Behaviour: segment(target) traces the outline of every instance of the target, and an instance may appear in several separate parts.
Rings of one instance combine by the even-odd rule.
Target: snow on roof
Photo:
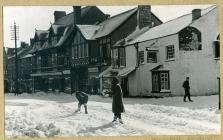
[[[169,35],[178,33],[179,31],[188,26],[192,23],[192,13],[188,13],[190,14],[184,15],[175,19],[169,21],[157,26],[150,29],[146,32],[138,37],[134,40],[128,43],[129,44],[133,44],[137,42],[142,42],[144,41],[153,39],[163,37]],[[216,8],[216,6],[212,6],[205,9],[201,10],[201,16],[203,16],[211,11]]]
[[[34,55],[30,54],[27,54],[24,56],[20,58],[25,58],[32,57]]]
[[[44,40],[48,38],[49,32],[48,30],[36,30],[36,34],[39,40]]]
[[[55,46],[57,46],[55,47],[63,45],[66,41],[68,37],[69,37],[73,30],[73,26],[67,26],[63,33],[63,35]]]
[[[51,46],[47,40],[41,47],[36,50],[37,51],[45,50],[53,47],[52,44]]]
[[[52,24],[51,26],[54,33],[55,34],[63,34],[64,31],[66,27],[65,25],[60,25]]]
[[[118,72],[118,76],[123,77],[128,76],[130,74],[134,71],[135,71],[136,68],[134,67],[127,67],[123,69]]]
[[[144,33],[149,30],[149,27],[145,27],[141,29],[138,28],[138,25],[135,30],[136,31],[134,31],[125,38],[118,41],[113,45],[116,46],[123,46],[127,44],[127,43],[132,41],[136,38]]]
[[[85,38],[85,39],[89,40],[93,40],[93,37],[95,33],[100,27],[101,26],[93,25],[76,25],[82,34]]]
[[[158,65],[151,69],[151,71],[169,71],[170,69],[166,67],[165,67],[162,65],[158,64]]]
[[[113,69],[112,66],[109,66],[108,68],[103,71],[99,74],[99,78],[108,77],[106,78],[113,77],[115,76],[114,73],[118,73],[119,71],[119,69]]]
[[[109,34],[117,28],[125,21],[133,14],[137,11],[137,8],[133,8],[135,9],[132,9],[117,15],[111,17],[99,24],[100,28],[97,31],[94,37],[95,38],[99,38],[105,36]]]
[[[26,48],[22,48],[21,50],[18,50],[17,55],[18,58],[20,59],[24,57],[25,55],[29,54],[29,53],[32,48],[33,47],[24,47]],[[8,59],[14,58],[15,56],[15,54],[13,54],[13,55],[8,57]]]

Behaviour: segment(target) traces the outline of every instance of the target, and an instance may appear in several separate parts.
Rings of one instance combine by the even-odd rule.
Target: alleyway
[[[123,115],[124,124],[122,125],[118,123],[111,123],[113,116],[111,109],[111,97],[104,98],[97,96],[89,96],[90,100],[88,106],[89,114],[84,114],[84,110],[78,113],[73,113],[77,107],[77,102],[74,95],[57,94],[57,95],[40,93],[35,95],[30,95],[24,94],[20,96],[13,96],[13,94],[5,94],[6,103],[5,101],[6,109],[5,120],[6,136],[11,137],[25,137],[30,136],[34,137],[57,136],[61,137],[80,136],[110,136],[133,135],[167,135],[196,134],[220,134],[220,114],[217,108],[218,102],[218,95],[210,96],[194,97],[194,103],[185,102],[187,103],[182,102],[182,97],[155,99],[124,98],[126,112]]]

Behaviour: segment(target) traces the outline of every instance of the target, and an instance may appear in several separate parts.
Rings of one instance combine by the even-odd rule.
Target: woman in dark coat
[[[114,114],[114,118],[113,122],[117,120],[118,117],[120,123],[124,123],[123,122],[121,118],[121,113],[125,111],[124,108],[123,101],[122,99],[123,95],[122,90],[117,78],[113,78],[112,81],[112,94],[113,98],[112,107],[112,111]]]

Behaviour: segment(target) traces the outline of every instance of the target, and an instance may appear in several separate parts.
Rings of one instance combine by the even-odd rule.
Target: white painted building
[[[184,95],[184,91],[182,84],[186,77],[190,77],[191,95],[209,95],[218,93],[218,79],[220,76],[220,69],[219,58],[220,54],[219,35],[219,18],[217,6],[212,6],[205,9],[196,9],[188,14],[172,20],[150,29],[141,30],[137,30],[130,35],[124,40],[119,41],[112,49],[113,65],[113,70],[118,68],[117,76],[119,76],[126,96],[171,96]]]

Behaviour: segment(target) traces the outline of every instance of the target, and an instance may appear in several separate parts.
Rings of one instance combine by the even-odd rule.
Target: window
[[[108,38],[104,38],[99,41],[100,51],[100,56],[102,57],[102,61],[106,63],[109,62],[107,61],[109,57],[110,59],[110,39]]]
[[[160,81],[161,87],[161,91],[164,90],[168,90],[169,88],[168,74],[169,73],[162,73],[164,72],[160,73]]]
[[[51,41],[52,45],[56,45],[57,43],[57,36],[53,36]]]
[[[144,62],[144,51],[139,51],[139,64],[143,64]]]
[[[167,71],[160,71],[162,72],[154,71],[156,72],[152,72],[152,88],[153,92],[165,92],[169,91],[170,87],[169,80],[169,72]]]
[[[71,54],[71,58],[74,59],[74,45],[72,43]]]
[[[113,49],[112,52],[112,58],[113,62],[112,63],[113,67],[118,67],[118,49],[116,48],[117,49]]]
[[[52,55],[52,64],[54,67],[57,63],[57,54],[55,53],[53,54]]]
[[[155,51],[148,51],[147,54],[147,63],[157,63],[157,52]]]
[[[37,56],[37,68],[40,68],[41,66],[41,56]]]
[[[174,46],[172,45],[168,46],[166,46],[166,56],[167,60],[174,58]]]
[[[88,43],[85,43],[84,56],[87,57],[89,56],[88,49]]]
[[[81,58],[82,56],[82,51],[81,53],[82,49],[81,51],[81,45],[78,45],[78,57]]]
[[[120,48],[120,53],[119,51],[120,57],[119,56],[120,59],[120,66],[125,66],[126,65],[125,54],[125,48]]]
[[[214,45],[215,49],[214,47],[215,53],[215,58],[219,58],[220,56],[220,41],[218,40],[216,41],[214,41]]]
[[[74,46],[74,58],[78,58],[78,46]]]
[[[179,34],[179,49],[185,51],[202,50],[201,36],[201,32],[197,29],[193,27],[186,27],[186,28],[180,31]]]

